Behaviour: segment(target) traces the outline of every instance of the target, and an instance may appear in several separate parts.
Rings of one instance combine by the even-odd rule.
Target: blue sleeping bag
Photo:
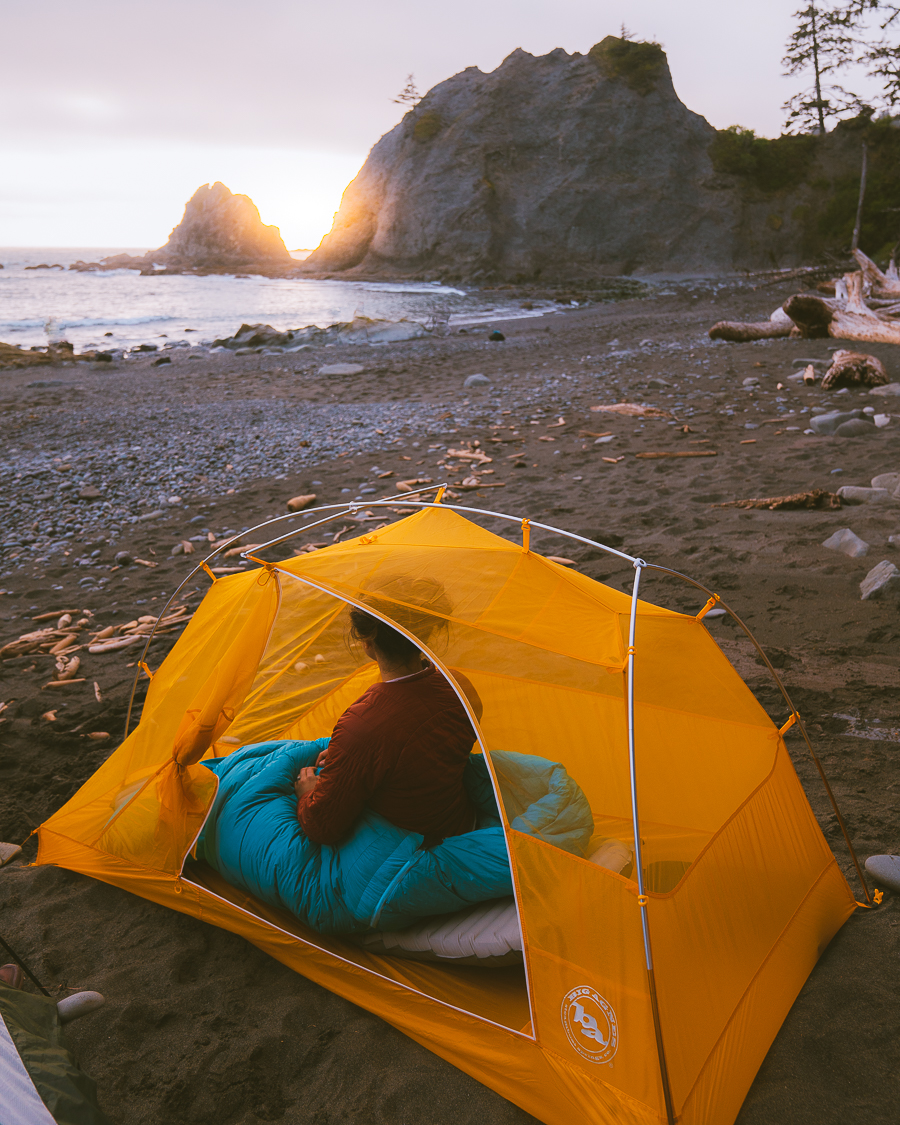
[[[197,844],[197,856],[219,871],[227,881],[274,906],[284,908],[317,931],[328,934],[348,934],[402,929],[432,915],[449,913],[486,900],[512,895],[512,882],[504,836],[485,761],[481,755],[471,754],[463,778],[476,812],[476,829],[423,850],[423,836],[396,827],[368,808],[345,839],[335,846],[310,842],[297,820],[294,782],[301,768],[312,765],[331,740],[325,738],[314,741],[279,741],[248,745],[226,757],[202,762],[219,777],[218,793]],[[508,752],[495,752],[492,757],[512,826],[581,856],[593,831],[591,812],[583,793],[561,765],[545,759]]]

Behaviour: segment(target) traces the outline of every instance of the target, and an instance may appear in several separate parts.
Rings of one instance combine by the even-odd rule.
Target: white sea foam
[[[0,339],[26,347],[46,343],[45,326],[49,318],[78,349],[88,344],[122,348],[166,339],[199,342],[233,335],[242,323],[266,323],[281,331],[313,325],[323,327],[361,315],[391,321],[405,317],[427,323],[437,320],[459,325],[515,316],[540,315],[547,308],[529,311],[456,288],[428,282],[353,282],[230,276],[142,276],[135,270],[81,273],[67,269],[75,260],[94,261],[122,250],[109,249],[0,248]],[[63,265],[66,269],[26,269],[41,263]]]

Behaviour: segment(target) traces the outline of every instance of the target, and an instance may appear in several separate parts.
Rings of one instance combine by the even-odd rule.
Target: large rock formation
[[[898,238],[892,212],[900,209],[900,121],[845,120],[827,136],[787,136],[768,141],[740,128],[718,131],[682,104],[675,92],[664,52],[658,45],[608,37],[584,55],[557,50],[538,58],[517,49],[491,74],[472,67],[435,87],[372,150],[358,177],[346,190],[332,230],[304,264],[304,270],[339,276],[402,276],[474,281],[566,282],[634,272],[708,273],[790,266],[846,256],[855,217],[862,140],[869,144],[869,200],[863,223],[863,243],[875,253]]]
[[[635,43],[609,37],[585,55],[557,50],[539,58],[517,49],[491,74],[472,67],[435,87],[374,147],[356,180],[347,188],[332,230],[306,262],[307,268],[374,273],[399,272],[484,279],[529,279],[653,270],[690,271],[730,265],[729,231],[734,222],[734,201],[727,185],[718,183],[707,151],[717,133],[703,118],[687,109],[676,96],[664,53],[657,44]]]
[[[174,228],[166,245],[139,258],[123,254],[104,259],[102,263],[75,262],[74,269],[138,268],[147,273],[172,272],[225,273],[250,272],[281,276],[297,267],[286,248],[277,227],[263,224],[256,206],[248,196],[233,194],[221,181],[211,185],[202,185],[187,203],[182,221]]]
[[[233,194],[221,181],[211,185],[201,185],[186,205],[183,219],[173,230],[168,241],[159,253],[167,255],[171,261],[203,266],[229,263],[235,266],[260,262],[293,263],[276,226],[263,225],[257,208],[248,196]]]

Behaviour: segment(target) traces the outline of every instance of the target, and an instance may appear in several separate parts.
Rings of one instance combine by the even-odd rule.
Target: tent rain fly
[[[413,515],[352,540],[214,582],[184,633],[151,681],[139,725],[80,791],[40,828],[39,861],[76,869],[240,934],[291,967],[388,1021],[548,1124],[665,1122],[728,1125],[734,1118],[763,1057],[816,959],[857,905],[819,829],[778,731],[701,622],[638,599],[638,582],[647,564],[616,551],[636,566],[632,595],[602,585],[531,551],[528,521],[521,546],[488,531],[443,504],[420,504]],[[377,679],[377,668],[348,642],[347,605],[363,606],[417,642],[452,685],[469,713],[498,795],[523,938],[523,967],[474,969],[373,954],[349,940],[317,934],[292,917],[236,889],[189,856],[215,795],[217,780],[201,763],[255,741],[327,737],[340,713]],[[584,792],[594,816],[594,835],[583,857],[511,828],[514,810],[505,808],[491,755],[501,750],[559,761]],[[635,852],[634,868],[617,875],[586,858],[609,837],[627,842]]]

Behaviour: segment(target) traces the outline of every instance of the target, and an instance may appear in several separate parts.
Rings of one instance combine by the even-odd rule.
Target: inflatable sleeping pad
[[[230,882],[272,905],[284,908],[317,931],[331,935],[400,930],[428,916],[449,913],[483,901],[512,895],[512,882],[504,836],[486,764],[481,755],[471,754],[463,780],[477,813],[476,829],[423,850],[423,836],[396,827],[368,808],[345,839],[337,845],[320,845],[308,840],[298,821],[293,784],[301,768],[313,764],[330,739],[311,741],[279,741],[248,745],[223,758],[201,763],[219,776],[218,792],[197,845],[197,858],[206,861]],[[511,826],[576,854],[583,854],[593,830],[591,812],[583,793],[561,765],[541,758],[509,752],[492,753]]]

